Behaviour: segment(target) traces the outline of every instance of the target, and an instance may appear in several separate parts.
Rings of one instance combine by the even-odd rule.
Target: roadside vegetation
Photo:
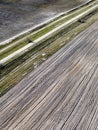
[[[77,21],[68,27],[67,28],[63,28],[61,31],[50,38],[43,42],[39,45],[34,48],[33,47],[30,51],[16,59],[17,60],[13,60],[13,62],[11,62],[3,67],[4,68],[0,69],[1,78],[0,83],[0,96],[2,95],[21,80],[25,77],[24,76],[31,72],[31,71],[35,69],[42,63],[55,53],[61,48],[74,38],[74,37],[80,33],[88,27],[98,19],[98,11],[96,10],[83,18]]]
[[[62,16],[57,19],[56,19],[52,22],[47,25],[44,26],[46,27],[41,28],[41,29],[30,32],[30,34],[28,34],[25,36],[20,37],[20,39],[16,39],[12,42],[7,45],[1,47],[0,50],[0,60],[15,52],[20,49],[29,44],[32,44],[32,47],[31,45],[30,49],[34,47],[33,46],[35,47],[36,46],[31,43],[31,42],[35,42],[34,41],[47,33],[52,30],[63,24],[69,20],[80,14],[85,11],[91,8],[93,6],[90,6],[94,3],[95,5],[95,2],[91,2],[91,3],[84,6],[78,10],[73,11],[72,13],[66,14]],[[18,57],[14,57],[14,59],[16,58]],[[9,61],[10,63],[10,60]]]

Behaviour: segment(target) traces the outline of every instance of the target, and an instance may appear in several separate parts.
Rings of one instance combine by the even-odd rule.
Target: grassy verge
[[[16,51],[21,48],[33,41],[49,32],[50,31],[56,28],[56,27],[61,25],[66,22],[72,18],[73,18],[78,15],[87,10],[91,8],[91,6],[90,8],[91,2],[90,4],[85,6],[80,9],[75,11],[72,13],[68,15],[66,15],[62,17],[64,19],[59,20],[59,19],[56,21],[50,24],[45,26],[45,27],[38,31],[34,34],[34,32],[28,35],[24,38],[14,43],[13,42],[13,46],[11,43],[11,46],[10,46],[6,49],[3,51],[1,49],[0,59],[2,59]]]
[[[67,29],[62,30],[62,33],[60,33],[54,37],[44,42],[43,46],[40,45],[39,47],[34,50],[33,50],[28,53],[28,57],[27,55],[20,60],[18,61],[15,60],[12,65],[10,63],[9,65],[9,69],[11,66],[11,70],[10,68],[9,70],[7,65],[5,68],[2,69],[1,75],[2,73],[2,78],[0,84],[0,96],[4,94],[6,92],[12,87],[16,84],[26,75],[37,67],[51,56],[70,41],[71,40],[78,34],[84,30],[98,19],[98,10],[97,13],[92,15],[93,14],[91,14],[83,19],[87,20],[84,22],[86,23],[78,23],[78,22],[73,25],[72,24],[72,29],[71,26],[69,29],[71,30],[65,30]],[[47,44],[49,46],[46,46],[46,42]],[[74,29],[73,27],[74,26]]]

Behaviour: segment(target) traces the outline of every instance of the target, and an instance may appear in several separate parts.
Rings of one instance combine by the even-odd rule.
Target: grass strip
[[[85,6],[80,9],[75,11],[67,16],[65,17],[64,15],[65,18],[56,22],[56,21],[48,25],[42,29],[38,31],[38,32],[34,34],[35,33],[32,33],[28,35],[24,38],[20,40],[19,39],[19,43],[18,41],[14,44],[13,42],[13,45],[12,45],[3,51],[1,49],[0,58],[1,59],[2,59],[16,51],[21,48],[33,41],[49,32],[50,31],[54,29],[58,26],[59,26],[64,23],[71,19],[72,18],[76,16],[90,8],[91,2],[90,4]]]
[[[0,96],[1,96],[5,93],[12,87],[19,82],[22,78],[33,70],[46,60],[61,48],[65,45],[77,35],[88,27],[92,24],[97,20],[98,20],[98,12],[92,16],[92,14],[89,15],[84,18],[86,21],[86,22],[81,24],[70,31],[66,34],[62,33],[62,35],[60,32],[60,36],[57,40],[57,38],[53,41],[52,42],[52,43],[42,49],[38,52],[32,56],[27,60],[18,66],[9,73],[7,74],[3,77],[3,74],[2,77],[0,84]],[[4,68],[3,73],[5,70]],[[42,55],[45,54],[45,56]],[[48,40],[47,42],[49,42]],[[66,32],[66,29],[65,30]]]

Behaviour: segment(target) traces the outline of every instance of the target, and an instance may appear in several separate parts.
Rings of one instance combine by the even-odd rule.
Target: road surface
[[[43,25],[48,23],[61,16],[70,12],[83,6],[87,4],[88,3],[92,2],[92,0],[89,0],[85,2],[84,3],[77,6],[67,11],[65,11],[62,13],[60,13],[55,16],[51,18],[50,18],[42,23],[41,23],[37,25],[35,25],[35,26],[20,33],[8,39],[3,41],[4,42],[0,42],[0,45],[4,45],[7,44],[12,41],[16,38],[25,34],[41,26],[43,26]]]
[[[75,38],[60,50],[54,55],[46,61],[34,71],[32,72],[18,84],[4,95],[0,99],[0,130],[97,130],[98,128],[98,21],[95,23]]]
[[[87,15],[92,12],[98,8],[98,4],[96,5],[95,5],[89,9],[80,14],[75,17],[71,19],[59,26],[49,32],[42,36],[32,42],[32,44],[28,44],[20,49],[11,54],[4,58],[0,60],[0,63],[1,65],[6,64],[13,60],[14,59],[15,59],[23,54],[29,50],[33,47],[37,46],[39,43],[39,42],[45,40],[43,39],[47,39],[47,37],[48,37],[59,31],[65,27],[68,27],[66,26],[70,25],[78,20],[83,17]]]

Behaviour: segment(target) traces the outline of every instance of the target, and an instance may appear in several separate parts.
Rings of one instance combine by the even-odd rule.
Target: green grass
[[[53,21],[53,25],[51,22],[51,25],[47,25],[47,26],[40,30],[38,30],[40,31],[34,34],[34,32],[30,34],[29,34],[18,41],[12,43],[11,46],[13,43],[13,46],[8,48],[9,49],[4,50],[6,51],[1,52],[0,57],[0,59],[2,59],[11,54],[19,49],[20,49],[26,45],[29,44],[28,41],[29,38],[32,42],[33,41],[47,33],[52,30],[56,28],[56,27],[61,25],[72,18],[85,11],[90,8],[89,5],[87,5],[85,6],[80,9],[75,11],[67,16],[65,16],[67,17],[61,20],[56,22],[55,20],[55,24]]]
[[[15,68],[23,62],[28,59],[33,55],[40,51],[42,49],[50,44],[60,37],[63,33],[65,34],[66,33],[75,27],[75,24],[77,26],[77,24],[81,24],[79,23],[76,24],[77,23],[74,24],[69,27],[65,29],[67,30],[63,29],[65,30],[60,32],[62,33],[56,34],[58,35],[53,36],[48,40],[44,41],[43,43],[38,46],[37,46],[25,54],[15,60],[11,62],[5,66],[5,71],[2,70],[4,69],[1,69],[1,74],[2,72],[1,76],[3,76],[10,72],[13,68]]]
[[[87,20],[86,22],[82,24],[76,23],[78,24],[74,23],[72,29],[71,27],[69,31],[68,29],[68,33],[66,29],[62,30],[63,32],[64,33],[59,33],[59,34],[55,36],[53,40],[52,41],[50,37],[50,39],[46,41],[47,43],[48,41],[49,45],[43,48],[42,49],[40,45],[40,51],[38,47],[37,49],[36,47],[35,54],[32,55],[32,51],[35,52],[33,51],[35,50],[30,51],[31,57],[27,58],[29,60],[27,60],[18,66],[16,69],[16,66],[14,70],[14,68],[7,74],[6,72],[6,75],[2,75],[2,79],[0,83],[0,91],[1,95],[3,94],[16,84],[26,75],[30,72],[35,69],[34,63],[37,63],[38,66],[45,61],[42,59],[44,58],[47,59],[56,52],[65,45],[71,40],[78,34],[84,30],[93,23],[97,20],[98,20],[98,11],[97,14],[94,15],[88,19]],[[11,63],[13,64],[9,67],[11,67],[18,62],[14,62],[16,63]],[[44,53],[47,54],[43,57],[42,54]],[[4,68],[3,73],[5,70]],[[79,24],[79,26],[77,25]],[[8,70],[8,67],[7,68]]]
[[[53,24],[40,31],[34,35],[33,34],[32,40],[35,40],[40,37],[52,30],[56,28],[56,27],[61,25],[66,22],[72,18],[85,11],[90,8],[88,7],[83,7],[83,8],[67,16],[65,16],[67,17],[63,19],[57,22],[56,22]]]

